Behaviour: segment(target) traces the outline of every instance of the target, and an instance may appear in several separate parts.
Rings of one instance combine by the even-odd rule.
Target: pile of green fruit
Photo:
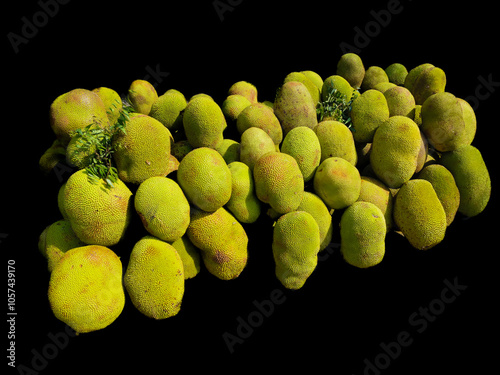
[[[125,290],[136,308],[146,316],[160,320],[176,315],[181,307],[185,280],[197,276],[202,265],[214,276],[225,281],[237,278],[247,265],[249,239],[243,226],[254,224],[261,215],[269,215],[274,221],[272,249],[277,279],[288,289],[300,289],[317,266],[318,254],[332,242],[333,210],[340,210],[340,251],[347,263],[358,268],[373,267],[383,260],[387,231],[399,231],[415,249],[426,250],[440,243],[457,212],[472,217],[484,211],[490,197],[491,185],[489,174],[479,150],[471,145],[476,131],[476,117],[469,103],[445,91],[446,77],[443,70],[427,63],[408,70],[398,62],[384,69],[373,65],[366,70],[359,56],[351,53],[340,57],[335,75],[323,79],[313,71],[293,72],[286,76],[273,101],[258,102],[257,87],[243,80],[233,84],[221,106],[207,94],[197,94],[187,100],[182,93],[172,88],[160,96],[149,82],[138,79],[131,84],[126,99],[110,88],[76,89],[58,96],[50,106],[50,125],[57,139],[40,159],[41,169],[49,173],[59,162],[71,165],[75,170],[59,190],[58,204],[62,219],[48,226],[40,236],[38,248],[47,259],[50,276],[48,296],[54,315],[80,333],[102,329],[117,319],[125,305]],[[109,248],[121,242],[134,214],[141,218],[145,236],[132,246],[125,269],[120,258]]]

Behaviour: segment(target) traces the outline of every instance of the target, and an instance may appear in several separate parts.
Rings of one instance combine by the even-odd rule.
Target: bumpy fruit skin
[[[201,260],[200,255],[198,250],[192,243],[189,239],[187,235],[186,234],[171,244],[176,250],[182,260],[184,272],[184,280],[188,279],[193,278],[200,272],[201,268]]]
[[[262,129],[255,127],[251,127],[244,131],[241,136],[240,149],[240,161],[244,163],[253,171],[255,164],[259,158],[268,152],[276,151],[276,146],[270,136]]]
[[[460,194],[460,204],[458,210],[461,213],[469,217],[475,216],[482,212],[486,207],[489,201],[491,193],[491,179],[487,168],[481,153],[477,148],[471,145],[467,145],[451,152],[443,153],[438,162],[451,172],[454,178]]]
[[[312,98],[315,105],[319,102],[320,96],[320,91],[314,82],[313,82],[304,74],[300,72],[293,72],[291,73],[290,73],[285,77],[284,82],[294,81],[303,83],[306,87],[311,95]]]
[[[183,119],[184,128],[187,139],[194,148],[205,147],[209,147],[215,149],[219,147],[223,139],[223,131],[227,126],[226,120],[221,108],[213,99],[203,96],[198,96],[190,100],[184,112]]]
[[[332,214],[320,197],[313,193],[304,191],[303,198],[297,210],[298,211],[305,211],[312,215],[318,225],[320,236],[320,251],[324,250],[329,244],[331,242],[333,231]]]
[[[40,158],[39,163],[40,170],[45,174],[50,173],[57,164],[64,161],[66,157],[66,149],[57,138],[52,144],[43,154]]]
[[[291,81],[283,84],[278,91],[274,104],[274,112],[282,127],[284,136],[294,127],[305,126],[314,129],[317,124],[317,118],[316,107],[312,98],[306,86],[299,82]]]
[[[386,68],[385,71],[389,79],[389,82],[399,86],[403,86],[407,75],[408,75],[408,72],[405,66],[399,63],[393,63]]]
[[[352,131],[344,124],[340,122],[331,120],[319,122],[315,130],[316,135],[319,141],[321,153],[321,162],[330,157],[340,157],[350,162],[351,164],[356,165],[358,157]]]
[[[180,310],[184,292],[184,268],[181,258],[173,246],[152,236],[145,236],[134,245],[124,277],[124,284],[133,304],[140,312],[148,317],[156,319],[165,319],[176,315]]]
[[[108,119],[110,124],[114,124],[117,120],[120,115],[120,111],[122,110],[123,106],[122,100],[120,96],[115,90],[105,87],[100,87],[92,90],[94,92],[100,97],[103,102],[107,112]]]
[[[121,180],[117,180],[112,188],[108,187],[102,179],[96,185],[88,181],[88,176],[85,170],[79,170],[70,176],[64,188],[61,198],[64,212],[78,238],[85,243],[106,246],[112,246],[119,242],[124,235],[130,221],[132,211],[131,192]]]
[[[240,150],[241,148],[240,143],[232,139],[225,138],[221,144],[216,150],[223,158],[227,165],[235,161],[240,161]]]
[[[183,116],[182,113],[187,105],[186,97],[179,91],[174,89],[170,89],[156,99],[151,108],[149,115],[160,122],[172,132],[182,127],[182,120]]]
[[[258,91],[256,87],[252,84],[248,82],[244,81],[238,81],[231,86],[228,91],[228,95],[241,95],[248,99],[252,103],[258,103]]]
[[[105,128],[109,126],[109,121],[106,112],[107,108],[97,93],[84,89],[74,89],[57,97],[52,103],[50,107],[50,125],[56,136],[60,141],[63,146],[67,145],[71,138],[71,132],[75,130],[83,128],[94,123],[97,127]]]
[[[470,145],[472,142],[474,140],[477,128],[477,121],[474,110],[468,102],[461,98],[457,98],[461,106],[465,126],[465,130],[463,135],[463,139],[460,143],[464,145]]]
[[[374,89],[377,84],[384,82],[389,82],[389,79],[384,69],[380,67],[376,66],[370,66],[366,71],[361,87],[362,91],[366,91],[372,89]]]
[[[147,231],[154,236],[166,242],[173,242],[183,236],[189,224],[190,216],[190,208],[189,203],[179,185],[174,181],[165,177],[152,177],[142,182],[137,190],[134,200],[135,209],[141,219],[144,226]]]
[[[148,178],[155,176],[166,176],[169,171],[169,162],[171,142],[172,137],[170,131],[157,120],[146,115],[133,115],[126,125],[126,133],[119,132],[113,139],[113,144],[116,150],[113,155],[117,166],[119,178],[123,181],[128,183],[139,184]]]
[[[145,80],[136,80],[131,83],[128,92],[128,97],[129,101],[137,112],[145,115],[149,115],[153,104],[158,99],[158,95],[156,90],[153,85],[149,82]]]
[[[461,104],[453,94],[446,92],[431,95],[422,105],[421,112],[422,123],[421,128],[430,143],[437,151],[441,152],[452,151],[464,145],[468,142],[465,122]]]
[[[344,159],[337,157],[332,157],[324,160],[320,165],[316,172],[313,183],[315,193],[325,202],[328,207],[335,209],[343,209],[355,202],[359,197],[361,186],[361,178],[358,170],[350,163]]]
[[[348,53],[343,55],[342,55],[337,65],[337,69],[336,74],[346,79],[353,88],[360,88],[364,78],[365,74],[365,69],[363,63],[361,59],[357,54],[353,53]]]
[[[276,223],[273,230],[273,239],[272,248],[276,267],[275,270],[276,276],[285,288],[296,290],[301,288],[317,266],[317,256],[320,246],[319,228],[313,216],[304,211],[294,211],[281,216]]]
[[[252,103],[245,97],[242,95],[236,94],[234,95],[229,95],[224,101],[221,107],[221,109],[226,117],[227,120],[236,121],[240,113],[247,107]]]
[[[415,67],[409,71],[405,79],[404,86],[405,87],[412,92],[414,91],[415,85],[417,81],[420,76],[425,70],[430,69],[434,67],[432,64],[428,63],[424,63]]]
[[[191,221],[187,231],[187,235],[193,245],[200,249],[204,265],[211,274],[222,280],[229,280],[237,278],[244,269],[247,263],[248,255],[248,237],[242,225],[225,208],[221,207],[216,212],[207,212],[195,209],[191,210]]]
[[[260,215],[261,211],[260,202],[255,193],[255,186],[252,172],[248,166],[241,162],[233,162],[228,165],[229,170],[231,171],[232,179],[232,191],[230,200],[227,202],[226,207],[241,223],[252,223],[256,221]]]
[[[358,268],[366,268],[374,266],[381,262],[385,254],[386,221],[383,214],[377,206],[369,202],[358,201],[349,206],[342,215],[340,223],[340,229],[341,245],[340,250],[346,262]]]
[[[417,71],[412,79],[411,88],[410,90],[415,98],[416,104],[423,104],[427,98],[437,93],[441,93],[445,91],[446,81],[446,76],[443,70],[430,64],[423,64],[423,66],[416,67]]]
[[[303,74],[314,83],[318,89],[319,90],[321,91],[323,84],[324,83],[322,78],[319,74],[315,72],[310,70],[307,70],[299,72]]]
[[[385,91],[384,95],[387,101],[390,116],[397,116],[397,115],[410,117],[415,106],[415,100],[413,96],[409,90],[405,88],[400,86],[396,86]]]
[[[119,258],[113,251],[106,247],[94,245],[75,248],[67,251],[54,268],[51,274],[48,291],[48,297],[51,308],[56,318],[64,322],[78,333],[84,333],[102,329],[113,323],[121,313],[125,303],[125,296],[122,284],[122,264]]]
[[[389,108],[384,94],[377,90],[367,90],[355,99],[352,104],[351,115],[352,124],[355,130],[353,134],[354,140],[358,142],[372,142],[376,129],[389,119]]]
[[[361,191],[358,200],[359,201],[369,202],[376,205],[380,209],[384,216],[386,222],[387,230],[391,229],[393,225],[393,196],[389,188],[380,181],[374,178],[366,176],[361,176]]]
[[[401,186],[395,198],[393,214],[395,223],[413,247],[419,250],[426,250],[432,248],[443,240],[447,225],[446,213],[432,185],[429,181],[420,179],[412,179]]]
[[[260,157],[255,164],[253,172],[255,184],[256,194],[259,200],[270,205],[275,211],[282,214],[296,210],[301,201],[304,190],[304,180],[302,174],[296,160],[291,156],[287,154],[272,151]]]
[[[240,134],[242,134],[251,127],[256,127],[265,131],[270,137],[276,145],[280,144],[283,139],[283,132],[280,123],[273,110],[264,104],[260,103],[254,103],[244,109],[238,117],[236,125]]]
[[[417,167],[417,163],[422,141],[419,128],[412,120],[404,116],[393,116],[378,128],[374,136],[370,158],[372,168],[379,179],[390,188],[398,188],[412,177]]]
[[[315,172],[321,161],[321,146],[314,130],[306,127],[299,127],[291,130],[286,136],[281,147],[281,152],[292,156],[296,161],[302,173],[305,182],[310,181],[314,176]]]
[[[326,101],[328,97],[333,91],[335,88],[341,94],[345,97],[345,101],[348,102],[351,98],[354,92],[353,88],[346,79],[339,75],[332,75],[325,79],[322,89],[321,96],[323,101]]]
[[[206,147],[201,147],[193,150],[184,157],[179,166],[177,172],[177,180],[185,195],[190,202],[206,212],[214,212],[228,202],[231,196],[232,183],[230,170],[223,158],[216,150]]]

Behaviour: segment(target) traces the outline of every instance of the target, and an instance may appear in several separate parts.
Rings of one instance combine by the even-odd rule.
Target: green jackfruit
[[[187,231],[187,235],[193,245],[200,249],[204,265],[211,274],[222,280],[230,280],[238,277],[246,266],[248,255],[248,237],[242,225],[227,211],[222,207],[214,212],[209,212],[193,209],[191,213],[191,221]]]
[[[255,127],[250,127],[241,135],[240,150],[240,161],[244,163],[253,171],[255,164],[259,158],[268,152],[274,151],[276,150],[276,146],[268,134],[262,129]]]
[[[407,75],[408,75],[408,72],[405,66],[399,63],[393,63],[386,68],[385,71],[389,79],[389,82],[394,83],[394,84],[399,86],[403,86]]]
[[[311,81],[305,74],[298,72],[292,72],[287,75],[284,80],[285,83],[290,81],[294,81],[303,83],[306,87],[311,95],[312,98],[315,105],[319,102],[321,92],[320,91],[316,85],[316,84]]]
[[[320,163],[321,155],[321,146],[314,130],[306,127],[298,127],[289,131],[285,138],[281,147],[281,152],[292,156],[296,161],[302,173],[305,182],[307,182],[313,178],[316,170]]]
[[[297,210],[298,211],[304,211],[312,215],[318,225],[320,236],[320,251],[325,249],[331,242],[333,231],[332,214],[323,201],[315,194],[310,192],[304,191],[303,198]]]
[[[453,175],[444,166],[437,164],[433,164],[425,167],[418,175],[418,179],[428,180],[432,185],[445,211],[447,220],[447,226],[449,226],[453,221],[459,207],[460,201],[460,193],[454,179]]]
[[[235,161],[240,161],[240,143],[232,139],[224,138],[220,146],[215,150],[220,153],[223,158],[228,165]]]
[[[416,169],[422,140],[418,126],[410,119],[404,116],[394,116],[390,118],[378,128],[374,136],[370,158],[371,165],[377,177],[386,185],[391,188],[398,188],[412,177]]]
[[[346,54],[342,55],[337,65],[336,74],[346,79],[353,88],[360,88],[364,78],[365,74],[365,69],[363,63],[361,59],[357,54],[351,53]]]
[[[361,90],[366,91],[372,89],[374,89],[377,84],[384,82],[389,82],[389,79],[385,71],[381,67],[375,66],[371,66],[366,70],[363,81],[361,85]]]
[[[322,89],[321,93],[322,101],[326,101],[331,93],[336,90],[345,97],[345,101],[349,102],[354,92],[353,88],[346,79],[339,75],[332,75],[325,79]]]
[[[446,214],[440,201],[431,183],[428,181],[420,179],[412,179],[401,186],[395,198],[393,212],[394,222],[413,247],[420,250],[426,250],[436,245],[442,241],[445,235],[447,224]]]
[[[223,131],[227,126],[225,117],[219,105],[212,99],[203,96],[199,96],[190,100],[183,114],[183,123],[186,136],[188,141],[194,148],[205,147],[209,147],[215,149],[219,147],[223,139]]]
[[[230,200],[227,202],[226,207],[236,218],[239,222],[246,223],[252,223],[257,220],[261,213],[260,202],[256,196],[252,170],[245,164],[241,162],[233,162],[228,165],[232,178],[232,191]]]
[[[321,158],[320,163],[330,157],[340,157],[346,160],[355,166],[357,162],[357,153],[352,131],[344,124],[340,122],[327,120],[319,123],[315,129],[316,135],[319,141],[321,153]]]
[[[341,243],[340,250],[346,262],[358,268],[366,268],[374,266],[381,262],[385,254],[385,247],[386,225],[384,214],[374,203],[359,201],[354,203],[346,209],[342,215],[340,222],[340,231]]]
[[[115,123],[119,117],[122,110],[123,106],[122,100],[120,96],[115,90],[105,87],[101,87],[91,90],[94,92],[101,98],[107,111],[108,120],[111,125]]]
[[[126,126],[126,133],[119,132],[113,139],[113,146],[116,150],[113,155],[117,166],[119,178],[123,181],[128,183],[139,184],[150,177],[157,176],[166,176],[169,170],[169,161],[172,137],[170,131],[157,120],[146,115],[139,114],[131,117]]]
[[[350,115],[351,117],[352,124],[355,130],[353,134],[354,140],[357,142],[372,142],[375,132],[379,126],[388,120],[390,115],[387,101],[383,93],[377,90],[368,90],[360,95],[353,101]]]
[[[188,279],[193,278],[200,272],[201,268],[201,260],[200,256],[199,251],[192,243],[189,239],[187,235],[186,234],[171,244],[176,250],[182,260],[184,272],[184,280]]]
[[[461,105],[464,122],[465,128],[461,143],[464,145],[470,145],[472,142],[474,140],[477,128],[477,121],[474,110],[471,106],[467,101],[460,98],[456,98]]]
[[[317,256],[320,246],[319,228],[313,216],[304,211],[294,211],[281,216],[277,221],[273,230],[273,241],[272,246],[275,263],[275,270],[276,276],[283,286],[288,289],[300,289],[305,283],[316,267],[318,259]]]
[[[365,176],[361,176],[361,189],[358,201],[369,202],[376,205],[381,211],[384,216],[387,228],[388,231],[393,227],[393,196],[389,188],[380,181],[372,177]]]
[[[215,211],[227,203],[231,196],[231,191],[232,185],[231,174],[224,159],[217,151],[207,147],[202,147],[195,149],[186,155],[180,163],[177,173],[177,180],[184,193],[188,200],[199,208],[205,211],[211,212]]]
[[[301,71],[302,75],[303,74],[314,83],[320,92],[321,92],[323,84],[324,83],[322,78],[319,74],[315,72],[310,70],[305,70],[307,71]]]
[[[57,138],[48,149],[42,155],[39,160],[39,165],[40,169],[44,174],[48,174],[55,168],[58,163],[63,162],[66,158],[66,149]]]
[[[469,217],[475,216],[482,212],[486,207],[489,201],[491,193],[491,181],[489,173],[481,153],[477,148],[471,145],[467,145],[451,152],[443,153],[439,162],[451,172],[454,178],[460,194],[460,203],[458,211]]]
[[[187,105],[186,97],[179,91],[174,89],[170,89],[160,96],[154,102],[151,108],[149,115],[160,122],[172,132],[181,128],[183,123],[183,112]]]
[[[171,147],[171,155],[172,155],[180,162],[188,153],[194,149],[192,145],[186,140],[182,140],[175,142]]]
[[[256,193],[259,200],[270,205],[276,212],[282,214],[296,210],[302,200],[302,196],[304,191],[304,181],[302,173],[295,159],[291,156],[287,154],[273,151],[265,154],[258,159],[253,169]]]
[[[332,157],[324,160],[320,165],[315,174],[313,182],[315,193],[325,202],[328,207],[335,209],[342,209],[352,204],[359,198],[361,186],[361,178],[358,170],[350,163],[344,159],[337,157]]]
[[[291,81],[283,84],[278,91],[274,103],[274,112],[282,127],[283,133],[285,136],[293,127],[305,126],[314,129],[317,124],[317,118],[316,107],[312,98],[305,85],[299,82]]]
[[[267,106],[261,103],[254,103],[244,109],[238,117],[236,125],[239,132],[241,134],[250,127],[256,127],[265,131],[271,138],[276,145],[280,144],[283,138],[283,132],[278,118],[275,116],[274,111]]]
[[[434,67],[432,64],[428,63],[424,63],[415,67],[409,71],[405,79],[404,86],[405,87],[413,93],[414,91],[415,85],[421,74],[426,70],[430,69]]]
[[[232,85],[228,91],[228,95],[241,95],[245,97],[252,103],[258,103],[258,91],[256,87],[252,84],[248,82],[244,81],[238,81]]]
[[[410,71],[409,75],[412,74],[411,80],[407,86],[405,81],[405,86],[410,90],[414,97],[417,104],[423,104],[427,98],[437,93],[441,93],[445,91],[446,81],[446,77],[445,72],[441,69],[436,67],[431,64],[423,64]],[[416,73],[411,71],[416,70]]]
[[[141,219],[145,229],[152,235],[166,242],[173,242],[183,236],[189,224],[190,212],[190,206],[182,190],[176,182],[166,177],[151,177],[142,182],[136,192],[134,200],[135,209]]]
[[[376,85],[375,85],[374,89],[383,93],[388,90],[394,87],[397,87],[397,85],[393,83],[389,82],[381,82]]]
[[[384,94],[385,98],[386,98],[390,116],[405,116],[410,117],[415,106],[415,100],[413,96],[409,90],[401,86],[397,86],[392,88],[385,91]]]
[[[158,94],[156,90],[153,85],[149,82],[145,80],[136,80],[131,83],[128,92],[128,100],[132,105],[137,112],[148,116],[154,103],[158,98]]]
[[[240,113],[247,107],[252,103],[245,97],[242,95],[236,94],[234,95],[229,95],[224,101],[221,107],[221,109],[227,120],[236,121]]]
[[[121,180],[117,180],[111,188],[102,180],[95,184],[89,181],[88,176],[85,170],[79,170],[71,175],[65,185],[61,198],[65,213],[73,230],[79,239],[85,243],[106,246],[111,246],[118,243],[122,239],[129,224],[132,211],[131,192]]]
[[[134,245],[124,277],[124,284],[134,306],[143,314],[150,318],[158,319],[165,319],[176,315],[180,310],[184,292],[184,268],[181,258],[173,246],[152,236],[145,236]]]

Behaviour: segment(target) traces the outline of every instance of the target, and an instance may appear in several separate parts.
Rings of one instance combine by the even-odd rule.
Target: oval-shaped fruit
[[[293,129],[288,133],[283,141],[281,148],[281,152],[290,155],[295,158],[304,178],[304,181],[307,182],[313,178],[315,172],[321,161],[321,146],[314,130],[306,127],[298,127]]]

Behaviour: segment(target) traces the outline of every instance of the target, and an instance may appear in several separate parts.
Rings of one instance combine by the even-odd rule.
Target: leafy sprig
[[[318,103],[316,110],[318,117],[318,121],[322,121],[326,119],[331,119],[345,124],[353,133],[355,130],[352,124],[350,114],[352,107],[352,103],[358,95],[359,91],[353,88],[353,93],[349,101],[347,97],[335,88],[328,92],[326,100]]]

